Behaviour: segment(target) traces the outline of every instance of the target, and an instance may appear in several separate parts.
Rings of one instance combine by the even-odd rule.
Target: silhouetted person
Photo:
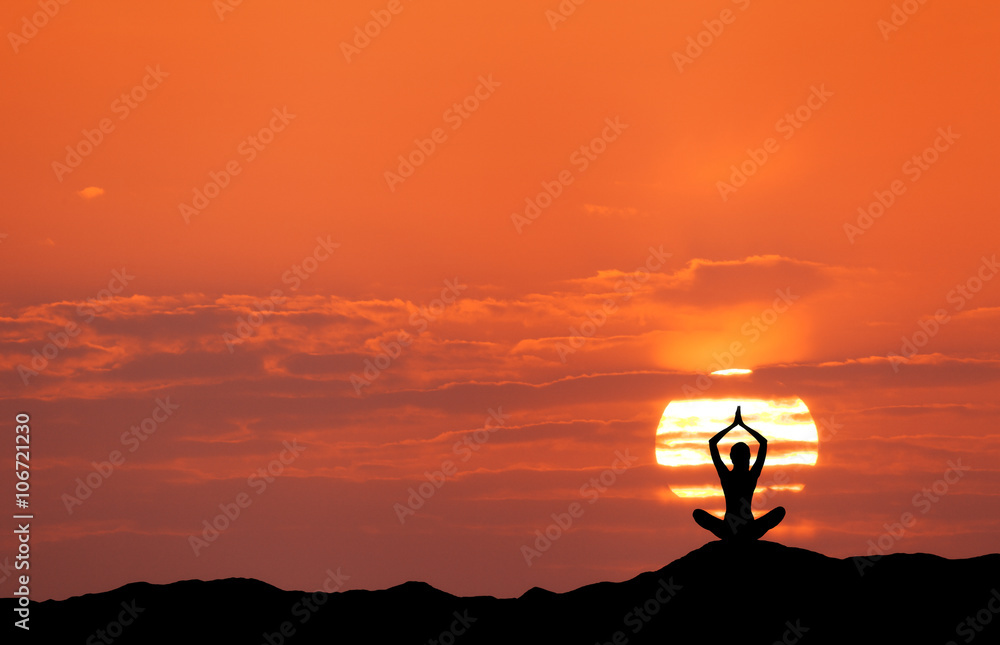
[[[751,509],[751,499],[766,458],[767,439],[743,423],[740,407],[737,407],[734,422],[709,440],[712,459],[720,478],[726,501],[725,519],[721,520],[701,509],[694,510],[693,515],[696,522],[722,540],[757,540],[785,517],[785,508],[778,506],[759,518],[754,518]],[[734,468],[730,471],[721,459],[717,445],[722,438],[737,425],[743,428],[759,443],[758,453],[752,468],[749,467],[750,449],[745,443],[739,442],[732,446],[730,456]]]

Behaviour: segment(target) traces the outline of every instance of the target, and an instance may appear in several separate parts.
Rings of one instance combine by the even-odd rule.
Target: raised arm
[[[757,455],[754,463],[751,469],[751,474],[756,477],[758,477],[762,471],[766,457],[767,449],[767,439],[762,435],[760,433],[749,427],[744,425],[744,427],[747,431],[759,444]]]
[[[709,439],[710,450],[713,462],[721,479],[727,475],[728,475],[729,471],[722,460],[717,446],[719,442],[734,426],[731,426],[724,429]]]

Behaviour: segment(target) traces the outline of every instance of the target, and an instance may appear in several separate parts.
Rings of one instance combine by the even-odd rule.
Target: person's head
[[[740,442],[733,445],[730,452],[730,457],[733,464],[734,468],[739,468],[744,470],[748,469],[750,457],[750,450],[746,443]]]

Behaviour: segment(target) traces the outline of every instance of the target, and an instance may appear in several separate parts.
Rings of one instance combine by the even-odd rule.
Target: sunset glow
[[[723,506],[707,443],[742,408],[743,420],[770,440],[757,503],[788,510],[773,539],[838,558],[860,554],[905,512],[918,520],[890,549],[965,558],[996,550],[1000,531],[1000,226],[997,191],[1000,2],[847,1],[819,3],[521,0],[505,3],[406,0],[127,2],[5,0],[0,7],[4,183],[0,213],[0,400],[9,437],[18,413],[32,416],[33,601],[91,593],[135,582],[252,577],[286,590],[316,590],[331,569],[351,576],[344,589],[384,589],[416,579],[456,595],[520,596],[536,585],[557,592],[656,570],[710,540],[691,512]],[[575,504],[584,510],[542,556],[527,563],[521,551]],[[0,535],[0,595],[11,595],[17,543],[9,519]],[[12,512],[12,440],[3,459],[7,510]],[[734,441],[757,445],[740,429],[719,446],[726,464]],[[894,25],[895,5],[915,9]],[[943,480],[948,492],[921,497]]]
[[[713,468],[705,468],[712,464],[707,440],[731,423],[737,406],[741,406],[744,421],[768,439],[768,453],[766,463],[772,473],[776,467],[783,467],[790,472],[796,472],[801,466],[814,466],[818,459],[818,432],[807,407],[800,398],[769,400],[703,399],[672,401],[665,409],[656,432],[656,458],[658,463],[678,471],[693,470],[708,481],[718,478]],[[681,498],[717,497],[722,495],[721,487],[713,484],[686,486],[670,484],[668,488]],[[737,428],[730,432],[719,444],[720,453],[728,464],[730,446],[741,441],[748,444],[754,456],[757,451],[756,443],[744,430]],[[800,483],[776,483],[771,481],[759,490],[801,492],[805,486]]]
[[[707,443],[709,438],[731,423],[737,406],[742,407],[744,421],[769,439],[768,465],[814,465],[818,457],[818,432],[807,407],[800,398],[772,400],[705,399],[672,401],[665,409],[656,432],[657,445],[656,454],[658,463],[673,467],[707,465],[712,464]],[[736,429],[724,438],[720,444],[720,451],[727,456],[728,448],[739,441],[747,442],[755,453],[754,442],[744,430]]]

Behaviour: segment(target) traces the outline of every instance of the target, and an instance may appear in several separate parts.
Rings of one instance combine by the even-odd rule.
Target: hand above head
[[[731,430],[738,426],[742,427],[753,433],[743,422],[740,409],[738,405],[734,421],[728,426],[709,439],[710,446],[714,446]]]
[[[740,406],[738,406],[736,412],[733,424],[732,424],[718,435],[720,437],[730,430],[738,425],[740,427],[747,431],[758,443],[763,445],[767,443],[767,439],[758,432],[745,424],[742,418]]]

